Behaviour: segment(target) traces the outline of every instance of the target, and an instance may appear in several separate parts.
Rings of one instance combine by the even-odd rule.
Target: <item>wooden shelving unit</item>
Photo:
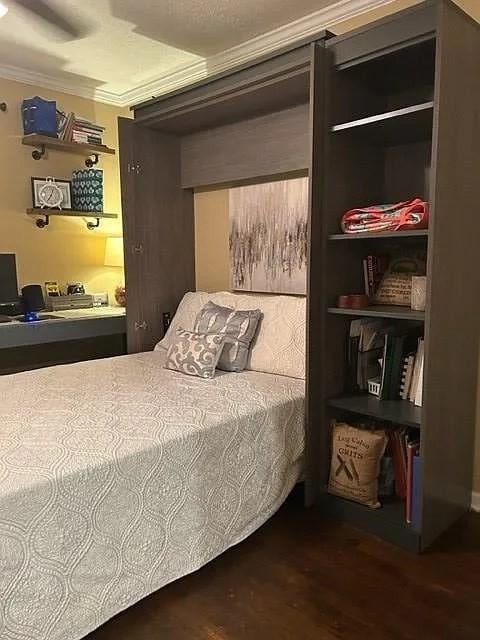
[[[87,218],[95,219],[97,223],[91,222],[87,222],[87,229],[92,230],[99,227],[101,219],[117,219],[119,214],[100,212],[81,211],[71,210],[62,210],[33,208],[29,208],[26,212],[28,216],[33,216],[37,217],[36,223],[39,228],[43,228],[49,225],[49,219],[51,216],[62,217]]]
[[[326,49],[333,63],[316,93],[317,101],[313,106],[313,157],[310,169],[311,197],[308,341],[308,383],[307,412],[307,502],[319,504],[324,512],[412,550],[423,550],[470,508],[478,360],[478,300],[469,285],[478,269],[476,239],[480,232],[480,221],[470,204],[480,198],[480,183],[474,169],[480,143],[480,130],[475,115],[480,108],[480,90],[473,61],[480,56],[480,31],[478,25],[448,0],[430,0],[377,23],[326,41]],[[328,494],[332,417],[358,423],[373,419],[389,429],[399,426],[417,430],[421,441],[420,525],[416,530],[406,523],[404,502],[395,499],[376,510]],[[401,400],[381,400],[367,394],[353,394],[348,389],[347,343],[352,318],[386,318],[400,333],[424,329],[423,407]],[[427,311],[418,312],[406,307],[372,305],[363,309],[342,309],[334,306],[339,295],[364,292],[362,261],[368,254],[394,254],[398,251],[421,251],[427,254]],[[417,196],[430,203],[429,230],[351,234],[339,234],[340,217],[351,208],[404,201]],[[458,95],[462,96],[462,114],[458,114]],[[319,54],[317,62],[320,70],[324,61]]]
[[[95,164],[101,154],[112,155],[116,153],[114,149],[104,145],[94,145],[82,143],[77,143],[58,139],[47,136],[36,134],[30,134],[22,137],[22,144],[37,148],[32,154],[33,159],[39,159],[43,157],[46,149],[51,149],[57,151],[61,151],[88,157],[95,156],[97,160],[92,164]]]

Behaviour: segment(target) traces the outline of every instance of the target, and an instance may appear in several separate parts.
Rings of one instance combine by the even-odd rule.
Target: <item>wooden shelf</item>
[[[50,209],[30,208],[26,211],[28,215],[56,216],[69,217],[95,218],[102,219],[114,219],[118,218],[118,214],[110,213],[88,211],[66,210]]]
[[[329,240],[359,240],[382,239],[391,239],[414,238],[428,238],[429,229],[425,229],[421,230],[398,231],[390,232],[391,231],[383,232],[366,232],[351,234],[341,233],[329,235]]]
[[[111,155],[115,155],[115,150],[104,145],[96,145],[67,141],[37,134],[30,134],[22,137],[22,144],[34,147],[41,147],[72,153],[79,155],[85,156],[106,154]]]
[[[348,412],[371,417],[383,421],[389,422],[400,425],[419,428],[421,424],[421,420],[422,408],[406,400],[381,400],[370,394],[357,394],[355,395],[347,395],[329,399],[328,406],[337,409]]]
[[[414,552],[418,552],[420,547],[420,536],[411,525],[407,524],[405,520],[405,503],[398,499],[390,499],[383,501],[381,508],[375,509],[329,494],[325,492],[320,501],[320,509],[332,518],[342,520],[391,542]]]
[[[419,321],[424,321],[425,317],[425,312],[411,310],[410,308],[401,306],[389,305],[373,305],[360,309],[356,309],[332,307],[327,308],[330,314],[347,315],[361,317],[373,317],[384,318],[401,319]]]
[[[433,101],[414,105],[334,125],[330,130],[335,133],[358,130],[364,130],[370,134],[376,129],[383,140],[391,143],[398,142],[404,142],[430,138],[433,124]]]
[[[51,216],[64,217],[87,218],[92,218],[96,222],[88,221],[86,225],[88,230],[92,230],[97,229],[100,225],[100,220],[105,219],[114,219],[118,218],[118,214],[100,212],[88,211],[67,210],[53,209],[30,208],[26,210],[27,215],[36,216],[36,226],[41,229],[45,228],[49,225]]]

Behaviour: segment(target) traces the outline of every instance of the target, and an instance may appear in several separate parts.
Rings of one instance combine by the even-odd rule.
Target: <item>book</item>
[[[407,492],[406,485],[407,467],[406,454],[403,443],[406,430],[404,429],[396,429],[390,433],[390,439],[393,462],[395,477],[395,493],[400,499],[405,500]]]
[[[415,354],[410,354],[404,357],[404,364],[402,370],[400,386],[399,394],[402,400],[407,400],[408,398],[409,390],[413,372],[413,367],[415,359]]]
[[[413,456],[412,491],[411,525],[418,531],[421,531],[422,505],[422,459],[420,455]]]
[[[368,273],[367,259],[365,257],[362,262],[363,267],[364,287],[365,295],[370,296],[371,296]]]
[[[418,455],[420,446],[420,442],[418,440],[408,441],[406,446],[407,456],[406,490],[406,522],[410,524],[412,520],[413,492],[413,470],[414,456]]]
[[[385,399],[397,399],[399,395],[402,371],[402,365],[404,358],[404,345],[407,337],[404,335],[399,335],[397,336],[392,336],[392,341],[391,368],[389,385],[386,391]]]
[[[420,361],[419,366],[419,371],[415,396],[414,402],[416,406],[422,406],[423,400],[423,381],[424,359],[424,343],[422,339],[421,348],[419,351],[419,357]]]
[[[415,402],[417,395],[419,384],[419,380],[422,386],[423,384],[423,373],[420,372],[423,370],[422,362],[423,358],[424,341],[421,337],[418,341],[418,346],[416,354],[412,378],[409,395],[409,399],[411,402]],[[420,381],[420,375],[422,378]]]

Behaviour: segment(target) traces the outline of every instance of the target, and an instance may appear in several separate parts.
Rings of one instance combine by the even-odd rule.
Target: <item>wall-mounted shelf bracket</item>
[[[94,165],[98,164],[99,160],[99,154],[95,153],[85,159],[85,166],[89,168],[93,167]]]
[[[5,112],[7,111],[7,103],[5,102],[0,102],[0,111]]]
[[[50,217],[48,214],[44,214],[44,217],[42,218],[37,218],[36,222],[36,226],[39,228],[44,228],[49,225],[50,221]]]
[[[72,210],[52,209],[31,208],[27,210],[27,214],[36,218],[35,223],[38,228],[43,228],[49,225],[49,220],[51,216],[83,218],[91,218],[86,223],[87,230],[93,230],[99,227],[102,219],[114,219],[119,218],[117,214],[101,212],[85,211]]]
[[[99,227],[100,225],[100,219],[96,217],[95,222],[89,221],[87,223],[87,227],[89,230],[93,230]]]
[[[35,149],[31,154],[33,159],[35,160],[39,160],[45,156],[46,152],[46,148],[44,144],[41,144],[39,149]]]

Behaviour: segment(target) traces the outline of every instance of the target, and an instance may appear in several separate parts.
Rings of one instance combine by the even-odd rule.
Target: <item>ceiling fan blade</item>
[[[67,34],[73,38],[81,38],[87,31],[85,26],[78,23],[74,24],[69,19],[56,9],[51,8],[47,2],[43,0],[10,0],[57,29]]]

